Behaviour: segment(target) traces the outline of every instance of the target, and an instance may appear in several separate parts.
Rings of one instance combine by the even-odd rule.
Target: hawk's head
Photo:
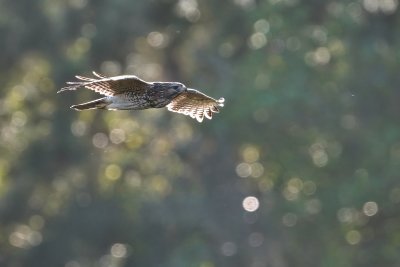
[[[187,89],[185,85],[181,83],[177,82],[172,82],[171,84],[171,88],[175,90],[175,91],[180,93],[186,91]]]
[[[177,82],[154,82],[152,87],[155,89],[155,92],[158,92],[158,97],[161,98],[165,98],[171,100],[178,95],[182,93],[187,91],[187,90],[186,86],[181,83]]]

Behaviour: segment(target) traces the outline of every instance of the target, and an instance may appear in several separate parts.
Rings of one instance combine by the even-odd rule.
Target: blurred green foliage
[[[217,267],[226,266],[273,267],[400,266],[400,125],[399,121],[400,17],[397,0],[317,1],[281,0],[237,0],[223,1],[199,0],[105,1],[73,0],[0,1],[0,70],[0,265],[13,267],[154,266]],[[159,110],[109,112],[105,111],[76,112],[69,109],[70,105],[94,98],[96,94],[84,90],[59,94],[54,93],[75,75],[89,75],[92,70],[108,75],[135,74],[147,80],[180,81],[215,97],[225,96],[226,106],[214,119],[200,124],[188,117]]]

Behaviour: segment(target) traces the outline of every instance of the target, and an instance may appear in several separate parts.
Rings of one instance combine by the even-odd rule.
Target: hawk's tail
[[[76,105],[71,106],[72,109],[79,110],[79,111],[89,109],[105,109],[109,103],[111,102],[107,101],[107,97],[102,98],[98,99],[92,101]]]

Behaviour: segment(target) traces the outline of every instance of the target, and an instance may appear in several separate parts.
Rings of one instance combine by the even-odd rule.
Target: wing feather
[[[217,100],[202,93],[196,90],[192,89],[188,89],[176,97],[167,106],[168,110],[174,112],[180,113],[191,117],[197,119],[198,122],[202,122],[204,118],[211,119],[213,113],[218,113],[219,111],[218,107],[224,107],[224,98]]]
[[[91,78],[80,76],[75,77],[81,81],[67,82],[68,86],[62,88],[57,92],[59,93],[66,90],[75,90],[81,87],[84,87],[106,96],[112,96],[120,94],[126,92],[130,91],[145,90],[150,84],[134,75],[124,75],[111,77],[107,77],[94,72],[92,73],[98,78]]]
[[[102,75],[94,71],[93,72],[92,71],[93,75],[101,79],[106,78],[108,77],[103,75]]]

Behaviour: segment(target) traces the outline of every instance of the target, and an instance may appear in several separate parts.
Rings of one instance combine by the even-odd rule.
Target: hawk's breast
[[[173,89],[174,88],[160,87],[162,88],[152,89],[148,90],[147,94],[148,100],[149,101],[152,108],[160,108],[164,107],[170,103],[170,102],[180,93]]]

